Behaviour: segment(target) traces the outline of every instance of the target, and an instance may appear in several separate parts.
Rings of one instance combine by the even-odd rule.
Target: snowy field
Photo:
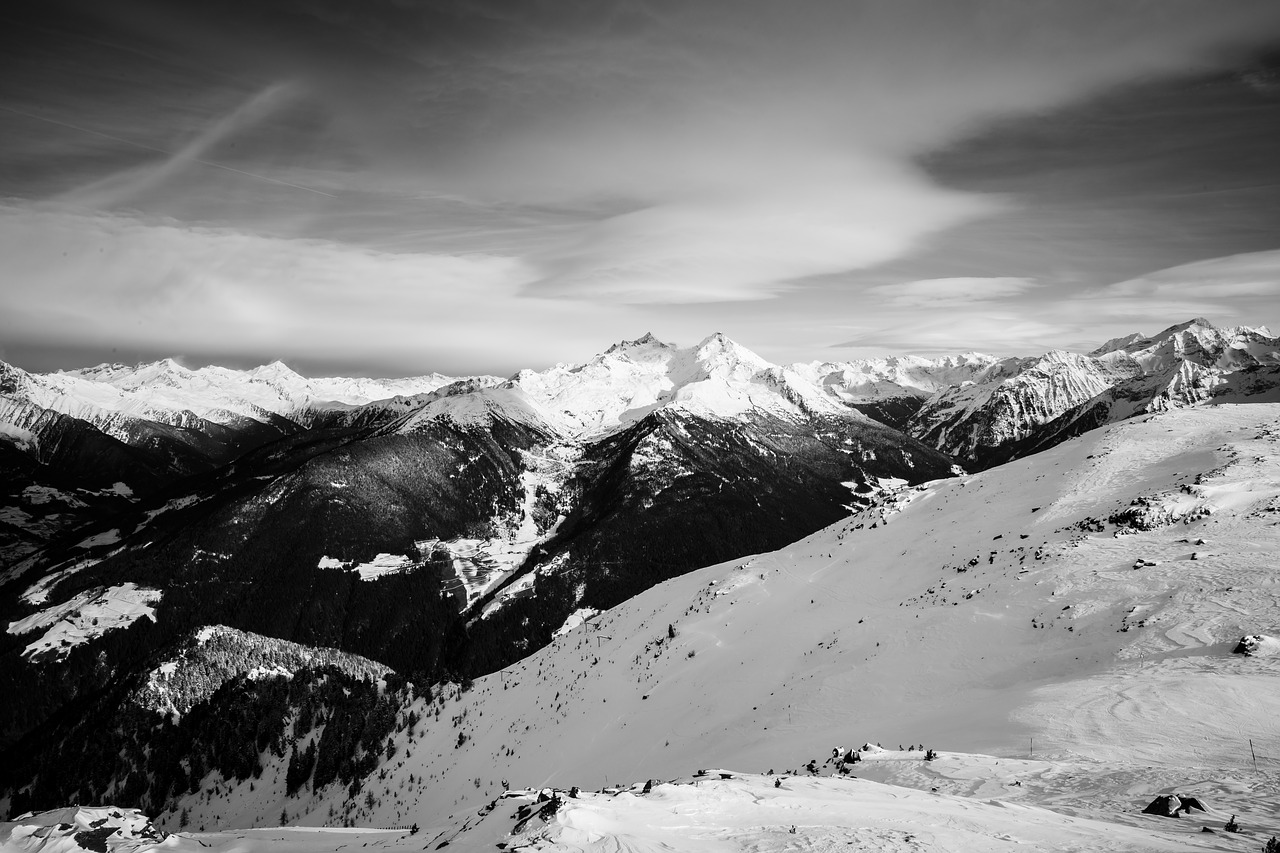
[[[140,618],[156,619],[153,605],[161,599],[160,591],[127,582],[117,586],[87,590],[60,604],[52,606],[8,624],[8,634],[21,635],[43,630],[40,637],[27,645],[23,652],[24,657],[37,657],[51,654],[62,658],[74,647],[87,642],[111,629],[126,627]],[[34,598],[46,591],[34,588],[27,593]],[[85,564],[80,564],[67,571],[83,568]]]

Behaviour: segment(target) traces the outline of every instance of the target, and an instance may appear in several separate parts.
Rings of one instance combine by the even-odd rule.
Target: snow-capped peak
[[[695,359],[708,376],[716,376],[727,379],[746,379],[761,371],[776,367],[756,354],[717,331],[698,344],[694,352]]]
[[[282,380],[286,381],[301,380],[305,382],[306,380],[290,368],[282,361],[277,359],[268,364],[257,367],[247,372],[251,377],[272,380]]]
[[[542,372],[520,371],[511,382],[552,411],[559,412],[577,435],[593,435],[610,431],[664,407],[679,407],[707,417],[736,418],[753,411],[791,417],[817,412],[833,416],[857,416],[794,373],[773,364],[719,332],[688,348],[659,341],[650,334],[614,345],[591,361],[576,365],[559,365]]]

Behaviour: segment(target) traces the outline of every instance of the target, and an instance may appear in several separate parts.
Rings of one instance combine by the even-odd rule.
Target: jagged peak
[[[1207,330],[1218,331],[1216,327],[1209,321],[1201,317],[1197,317],[1188,321],[1171,326],[1152,337],[1152,341],[1160,341],[1183,332],[1194,329],[1203,329]]]
[[[720,332],[715,332],[700,342],[694,349],[698,355],[704,357],[712,354],[723,353],[732,355],[736,360],[757,362],[765,366],[774,366],[751,350]]]
[[[287,376],[294,377],[299,375],[280,359],[276,359],[269,363],[252,369],[249,373],[257,377],[272,376]]]
[[[172,357],[166,357],[152,362],[140,362],[132,367],[117,364],[113,365],[101,365],[91,370],[108,375],[115,373],[128,373],[136,376],[177,374],[184,376],[192,372]]]
[[[479,376],[459,379],[431,391],[429,397],[440,398],[476,393],[487,389],[502,388],[520,389],[518,383],[514,380],[504,380],[497,377]]]
[[[674,345],[662,341],[657,338],[650,332],[646,332],[640,337],[634,340],[623,340],[610,346],[604,353],[609,354],[629,349],[641,347],[652,346],[663,348],[673,348]]]

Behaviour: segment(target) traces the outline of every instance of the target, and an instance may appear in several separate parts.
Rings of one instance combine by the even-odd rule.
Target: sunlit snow
[[[33,657],[54,651],[59,657],[65,656],[73,647],[86,643],[110,630],[127,626],[143,617],[155,620],[154,604],[160,600],[162,592],[128,582],[117,586],[88,590],[63,603],[46,608],[36,613],[9,623],[7,630],[10,634],[19,635],[41,630],[45,632],[40,638],[28,644],[23,652],[24,656]]]

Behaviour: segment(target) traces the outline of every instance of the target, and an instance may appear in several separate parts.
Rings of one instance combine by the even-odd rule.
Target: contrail
[[[58,120],[34,114],[1,104],[0,109],[32,119],[60,126],[164,155],[171,159],[180,155],[169,151],[132,140]],[[271,183],[309,192],[331,198],[338,198],[335,195],[309,187],[253,173],[208,160],[192,157],[189,161]]]

